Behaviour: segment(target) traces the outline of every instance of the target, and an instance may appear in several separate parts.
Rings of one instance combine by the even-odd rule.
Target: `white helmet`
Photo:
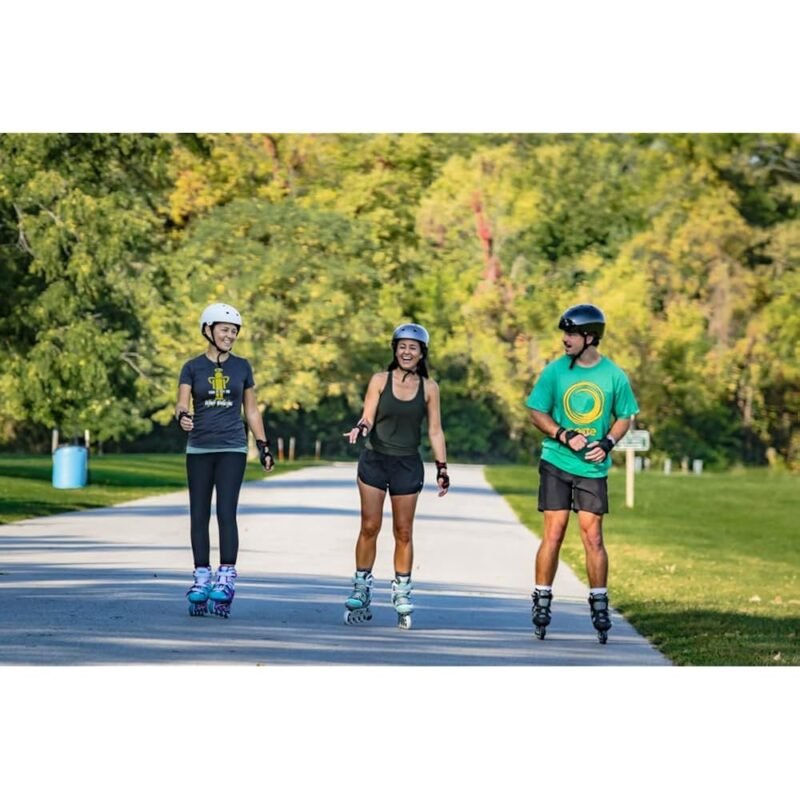
[[[217,303],[208,306],[202,313],[200,319],[200,330],[202,334],[206,324],[211,325],[215,323],[224,322],[234,324],[237,328],[241,328],[242,322],[241,316],[237,310],[231,306],[223,303]]]

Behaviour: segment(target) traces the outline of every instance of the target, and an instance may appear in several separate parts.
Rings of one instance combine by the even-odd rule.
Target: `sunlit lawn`
[[[625,508],[625,469],[617,468],[609,477],[611,513],[605,518],[604,529],[610,560],[609,584],[613,606],[675,663],[698,665],[800,665],[800,476],[758,469],[741,470],[723,474],[670,474],[647,472],[636,474],[634,509]],[[541,531],[541,514],[536,510],[537,473],[535,467],[487,466],[487,478],[507,499],[522,521],[535,532]],[[561,557],[585,580],[584,557],[575,519],[571,521]]]
[[[93,456],[89,463],[89,484],[82,489],[57,489],[52,486],[52,459],[48,456],[0,456],[0,523],[6,523],[30,517],[101,507],[157,494],[179,491],[186,488],[185,456],[181,454],[128,454]],[[266,477],[258,462],[248,463],[245,480],[253,480],[280,474],[322,461],[300,460],[293,462],[282,462]]]

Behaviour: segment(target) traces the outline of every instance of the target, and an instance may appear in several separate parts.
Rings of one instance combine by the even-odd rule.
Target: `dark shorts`
[[[607,478],[589,478],[575,475],[562,470],[545,461],[540,461],[539,468],[540,480],[538,498],[538,511],[563,510],[586,511],[599,515],[608,514],[608,499]]]
[[[404,456],[394,456],[381,453],[365,448],[361,453],[358,464],[358,478],[364,483],[375,488],[389,491],[390,495],[406,495],[415,494],[421,491],[424,481],[424,468],[422,460],[419,454]]]

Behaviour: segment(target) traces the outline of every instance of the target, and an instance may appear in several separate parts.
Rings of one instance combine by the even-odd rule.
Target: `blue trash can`
[[[65,445],[57,448],[53,455],[53,469],[52,484],[54,488],[65,489],[82,488],[86,486],[88,477],[88,451],[85,446]]]

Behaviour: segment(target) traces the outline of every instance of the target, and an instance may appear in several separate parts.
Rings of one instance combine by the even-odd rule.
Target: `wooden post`
[[[289,443],[289,461],[291,462],[295,460],[295,436],[291,436]]]
[[[630,449],[625,452],[626,464],[626,507],[630,508],[634,508],[634,484],[635,462],[635,454],[634,450]],[[629,431],[633,431],[635,427],[635,418],[631,416]]]
[[[51,453],[54,453],[58,447],[59,443],[59,432],[57,428],[52,429],[51,448]]]
[[[321,454],[321,441],[318,439],[316,439],[315,444],[315,458],[316,460],[320,460]]]
[[[90,448],[90,432],[87,428],[84,432],[85,446],[88,451]]]
[[[625,454],[626,462],[626,506],[629,508],[633,508],[634,504],[634,484],[635,462],[635,454],[633,450],[627,450]]]
[[[278,457],[278,461],[281,462],[284,460],[284,442],[283,437],[277,437]]]

